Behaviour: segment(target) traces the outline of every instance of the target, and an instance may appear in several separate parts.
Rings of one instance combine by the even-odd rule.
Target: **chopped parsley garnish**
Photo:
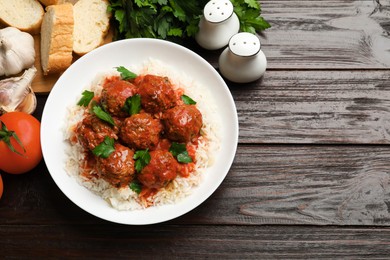
[[[99,157],[104,158],[108,158],[111,154],[111,153],[115,151],[114,144],[114,139],[106,136],[104,139],[104,141],[98,145],[92,150],[93,154]]]
[[[120,75],[123,80],[128,80],[136,78],[137,76],[136,74],[130,71],[124,67],[122,66],[118,66],[120,67],[116,67],[117,71],[120,72]]]
[[[86,90],[82,93],[82,96],[78,103],[77,104],[77,105],[87,107],[92,99],[93,99],[94,95],[94,92]]]
[[[181,98],[184,103],[188,105],[192,105],[196,104],[196,100],[195,102],[193,99],[186,95],[182,95]]]
[[[169,152],[176,158],[178,162],[183,163],[188,163],[192,162],[192,158],[190,157],[186,148],[186,145],[181,143],[173,142],[170,147]]]
[[[130,115],[138,114],[140,112],[141,108],[141,96],[138,94],[132,96],[127,98],[123,109]]]
[[[97,104],[92,107],[92,112],[100,119],[112,125],[113,126],[115,126],[115,123],[113,119],[110,114],[104,111],[100,105]]]
[[[146,150],[140,150],[136,151],[133,157],[133,158],[135,161],[135,168],[138,173],[141,172],[144,167],[150,163],[151,157],[149,152],[147,148]]]
[[[137,181],[134,181],[129,184],[129,188],[138,194],[140,194],[142,190],[142,184]]]

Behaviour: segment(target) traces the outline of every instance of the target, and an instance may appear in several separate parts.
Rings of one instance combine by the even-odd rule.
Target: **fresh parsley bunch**
[[[112,12],[114,19],[115,39],[136,38],[154,38],[165,39],[173,41],[178,41],[182,39],[194,37],[198,30],[198,24],[203,12],[203,9],[208,0],[110,0],[109,12]],[[241,31],[249,32],[253,33],[264,30],[270,27],[269,23],[261,17],[261,10],[260,3],[255,0],[231,0],[235,11],[240,21]]]
[[[234,7],[234,11],[237,15],[240,21],[240,30],[244,32],[248,32],[253,33],[257,32],[262,31],[271,27],[271,26],[261,15],[261,6],[259,1],[255,0],[231,0]]]

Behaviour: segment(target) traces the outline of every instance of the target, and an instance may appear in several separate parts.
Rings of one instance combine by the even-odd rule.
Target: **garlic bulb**
[[[23,75],[19,77],[13,77],[0,80],[0,115],[7,112],[18,111],[25,112],[30,114],[34,112],[36,108],[37,102],[35,94],[31,88],[31,84],[35,76],[37,71],[35,67],[31,67],[23,73]]]
[[[16,28],[12,27],[7,27],[0,30],[0,76],[6,75],[4,76],[14,75],[19,73],[23,70],[30,67],[34,64],[35,58],[34,39],[29,33],[23,32]]]

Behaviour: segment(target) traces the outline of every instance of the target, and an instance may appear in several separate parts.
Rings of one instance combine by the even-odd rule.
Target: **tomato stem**
[[[24,156],[23,154],[17,151],[11,143],[10,141],[12,137],[14,138],[19,145],[23,148],[23,152],[25,153],[26,151],[22,143],[19,138],[14,131],[9,131],[5,124],[0,120],[1,127],[0,134],[0,141],[3,141],[8,147],[11,151],[19,155]]]

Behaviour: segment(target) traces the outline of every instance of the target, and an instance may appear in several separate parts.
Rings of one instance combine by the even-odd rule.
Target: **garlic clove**
[[[37,103],[36,97],[31,87],[31,84],[35,76],[37,71],[35,67],[31,67],[23,73],[23,75],[19,77],[6,78],[6,79],[0,81],[0,114],[7,113],[5,112],[19,111],[31,114],[35,111]]]
[[[0,30],[0,76],[8,76],[17,74],[30,67],[34,64],[35,58],[34,38],[29,33],[23,32],[13,27],[7,27]]]
[[[29,89],[30,91],[22,102],[16,107],[15,111],[26,112],[24,113],[32,114],[35,110],[37,105],[37,101],[36,96],[31,87]]]

